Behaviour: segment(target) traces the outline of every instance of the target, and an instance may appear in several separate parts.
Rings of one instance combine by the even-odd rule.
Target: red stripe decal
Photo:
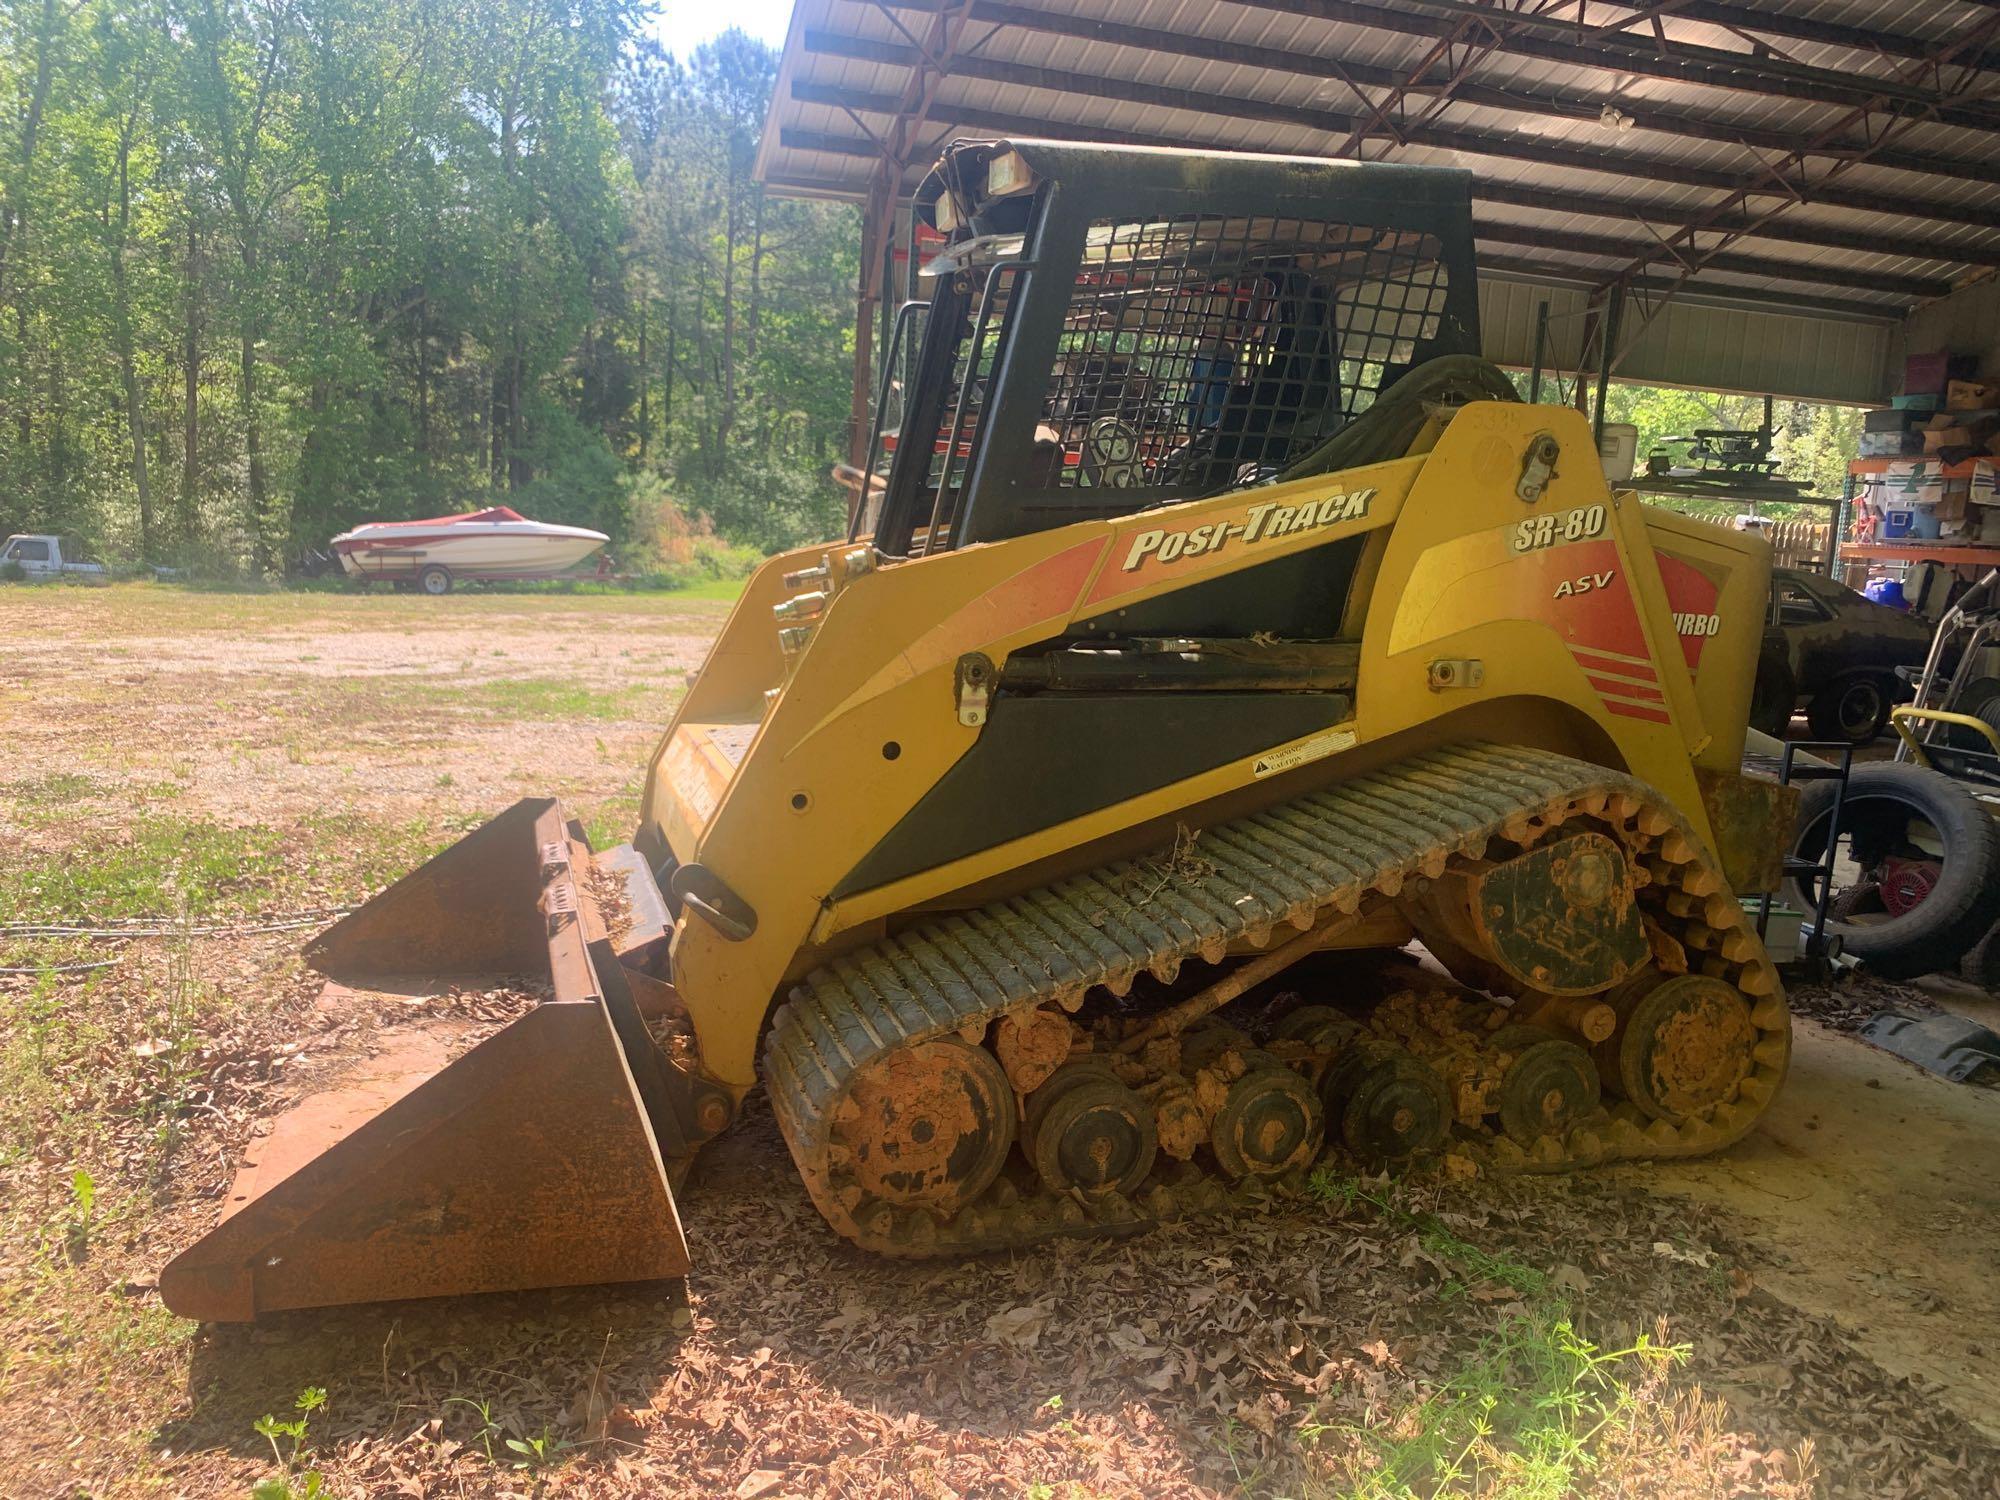
[[[1672,721],[1666,713],[1652,708],[1606,700],[1606,707],[1612,712],[1620,715],[1662,724],[1667,724]]]
[[[1657,680],[1657,674],[1649,662],[1621,659],[1581,647],[1572,646],[1572,653],[1584,668],[1614,675],[1621,675],[1651,681]]]
[[[1663,694],[1653,688],[1638,684],[1613,681],[1591,674],[1587,677],[1594,688],[1607,697],[1621,695],[1627,698],[1656,703],[1664,703]]]

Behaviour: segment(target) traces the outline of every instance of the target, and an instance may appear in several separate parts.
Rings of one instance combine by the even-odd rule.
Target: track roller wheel
[[[1029,1098],[1029,1154],[1044,1184],[1058,1193],[1134,1195],[1152,1170],[1158,1148],[1153,1109],[1100,1060],[1065,1063]]]
[[[1212,1018],[1181,1036],[1181,1057],[1183,1070],[1192,1073],[1207,1068],[1227,1066],[1226,1057],[1231,1051],[1245,1057],[1255,1050],[1255,1044],[1245,1032],[1235,1026]]]
[[[1189,1161],[1208,1139],[1208,1123],[1192,1088],[1182,1079],[1169,1079],[1154,1093],[1152,1102],[1156,1137],[1160,1151],[1178,1161]]]
[[[1442,1144],[1454,1118],[1449,1087],[1433,1068],[1403,1048],[1381,1041],[1360,1041],[1330,1068],[1320,1086],[1325,1114],[1350,1152],[1368,1163],[1399,1159]]]
[[[1610,998],[1621,1019],[1617,1032],[1596,1048],[1596,1059],[1610,1085],[1651,1118],[1676,1124],[1706,1112],[1728,1099],[1751,1070],[1757,1037],[1746,1001],[1736,988],[1718,979],[1699,975],[1679,975],[1626,988]]]
[[[978,1197],[998,1176],[1016,1137],[1016,1106],[1008,1078],[990,1053],[949,1036],[883,1055],[857,1074],[849,1099],[835,1125],[834,1137],[847,1152],[852,1178],[869,1196],[900,1208],[923,1208],[949,1215]]]
[[[1263,1053],[1252,1050],[1244,1052],[1245,1073],[1233,1083],[1211,1123],[1209,1143],[1221,1170],[1231,1178],[1276,1176],[1312,1161],[1324,1143],[1325,1117],[1319,1100],[1308,1081]]]
[[[1542,1028],[1526,1025],[1504,1027],[1490,1041],[1496,1051],[1513,1055],[1501,1079],[1498,1102],[1499,1123],[1507,1137],[1527,1149],[1544,1135],[1565,1139],[1572,1127],[1598,1110],[1601,1088],[1598,1070],[1589,1053],[1575,1043]]]
[[[1354,1018],[1330,1006],[1307,1005],[1292,1011],[1281,1020],[1273,1031],[1273,1039],[1298,1042],[1319,1050],[1332,1051],[1344,1046],[1360,1034],[1363,1029]]]

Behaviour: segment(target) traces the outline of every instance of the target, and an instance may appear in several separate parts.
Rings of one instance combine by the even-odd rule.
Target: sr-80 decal
[[[1512,551],[1526,552],[1562,544],[1584,541],[1600,536],[1605,530],[1609,518],[1603,504],[1592,504],[1567,510],[1528,517],[1516,524],[1511,541]]]

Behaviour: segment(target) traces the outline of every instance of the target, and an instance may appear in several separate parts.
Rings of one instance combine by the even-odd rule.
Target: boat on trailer
[[[502,505],[456,516],[362,525],[333,538],[330,545],[348,577],[364,583],[380,580],[411,584],[430,594],[446,594],[457,581],[525,580],[559,576],[607,544],[608,535],[590,529],[531,520]]]

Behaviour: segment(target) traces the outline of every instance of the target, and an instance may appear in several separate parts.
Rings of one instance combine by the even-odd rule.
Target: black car
[[[1824,575],[1780,567],[1773,572],[1771,601],[1752,705],[1751,724],[1767,733],[1782,736],[1795,710],[1803,704],[1815,737],[1861,744],[1874,739],[1885,728],[1891,706],[1911,696],[1896,668],[1922,666],[1933,632],[1921,618],[1874,602]]]

